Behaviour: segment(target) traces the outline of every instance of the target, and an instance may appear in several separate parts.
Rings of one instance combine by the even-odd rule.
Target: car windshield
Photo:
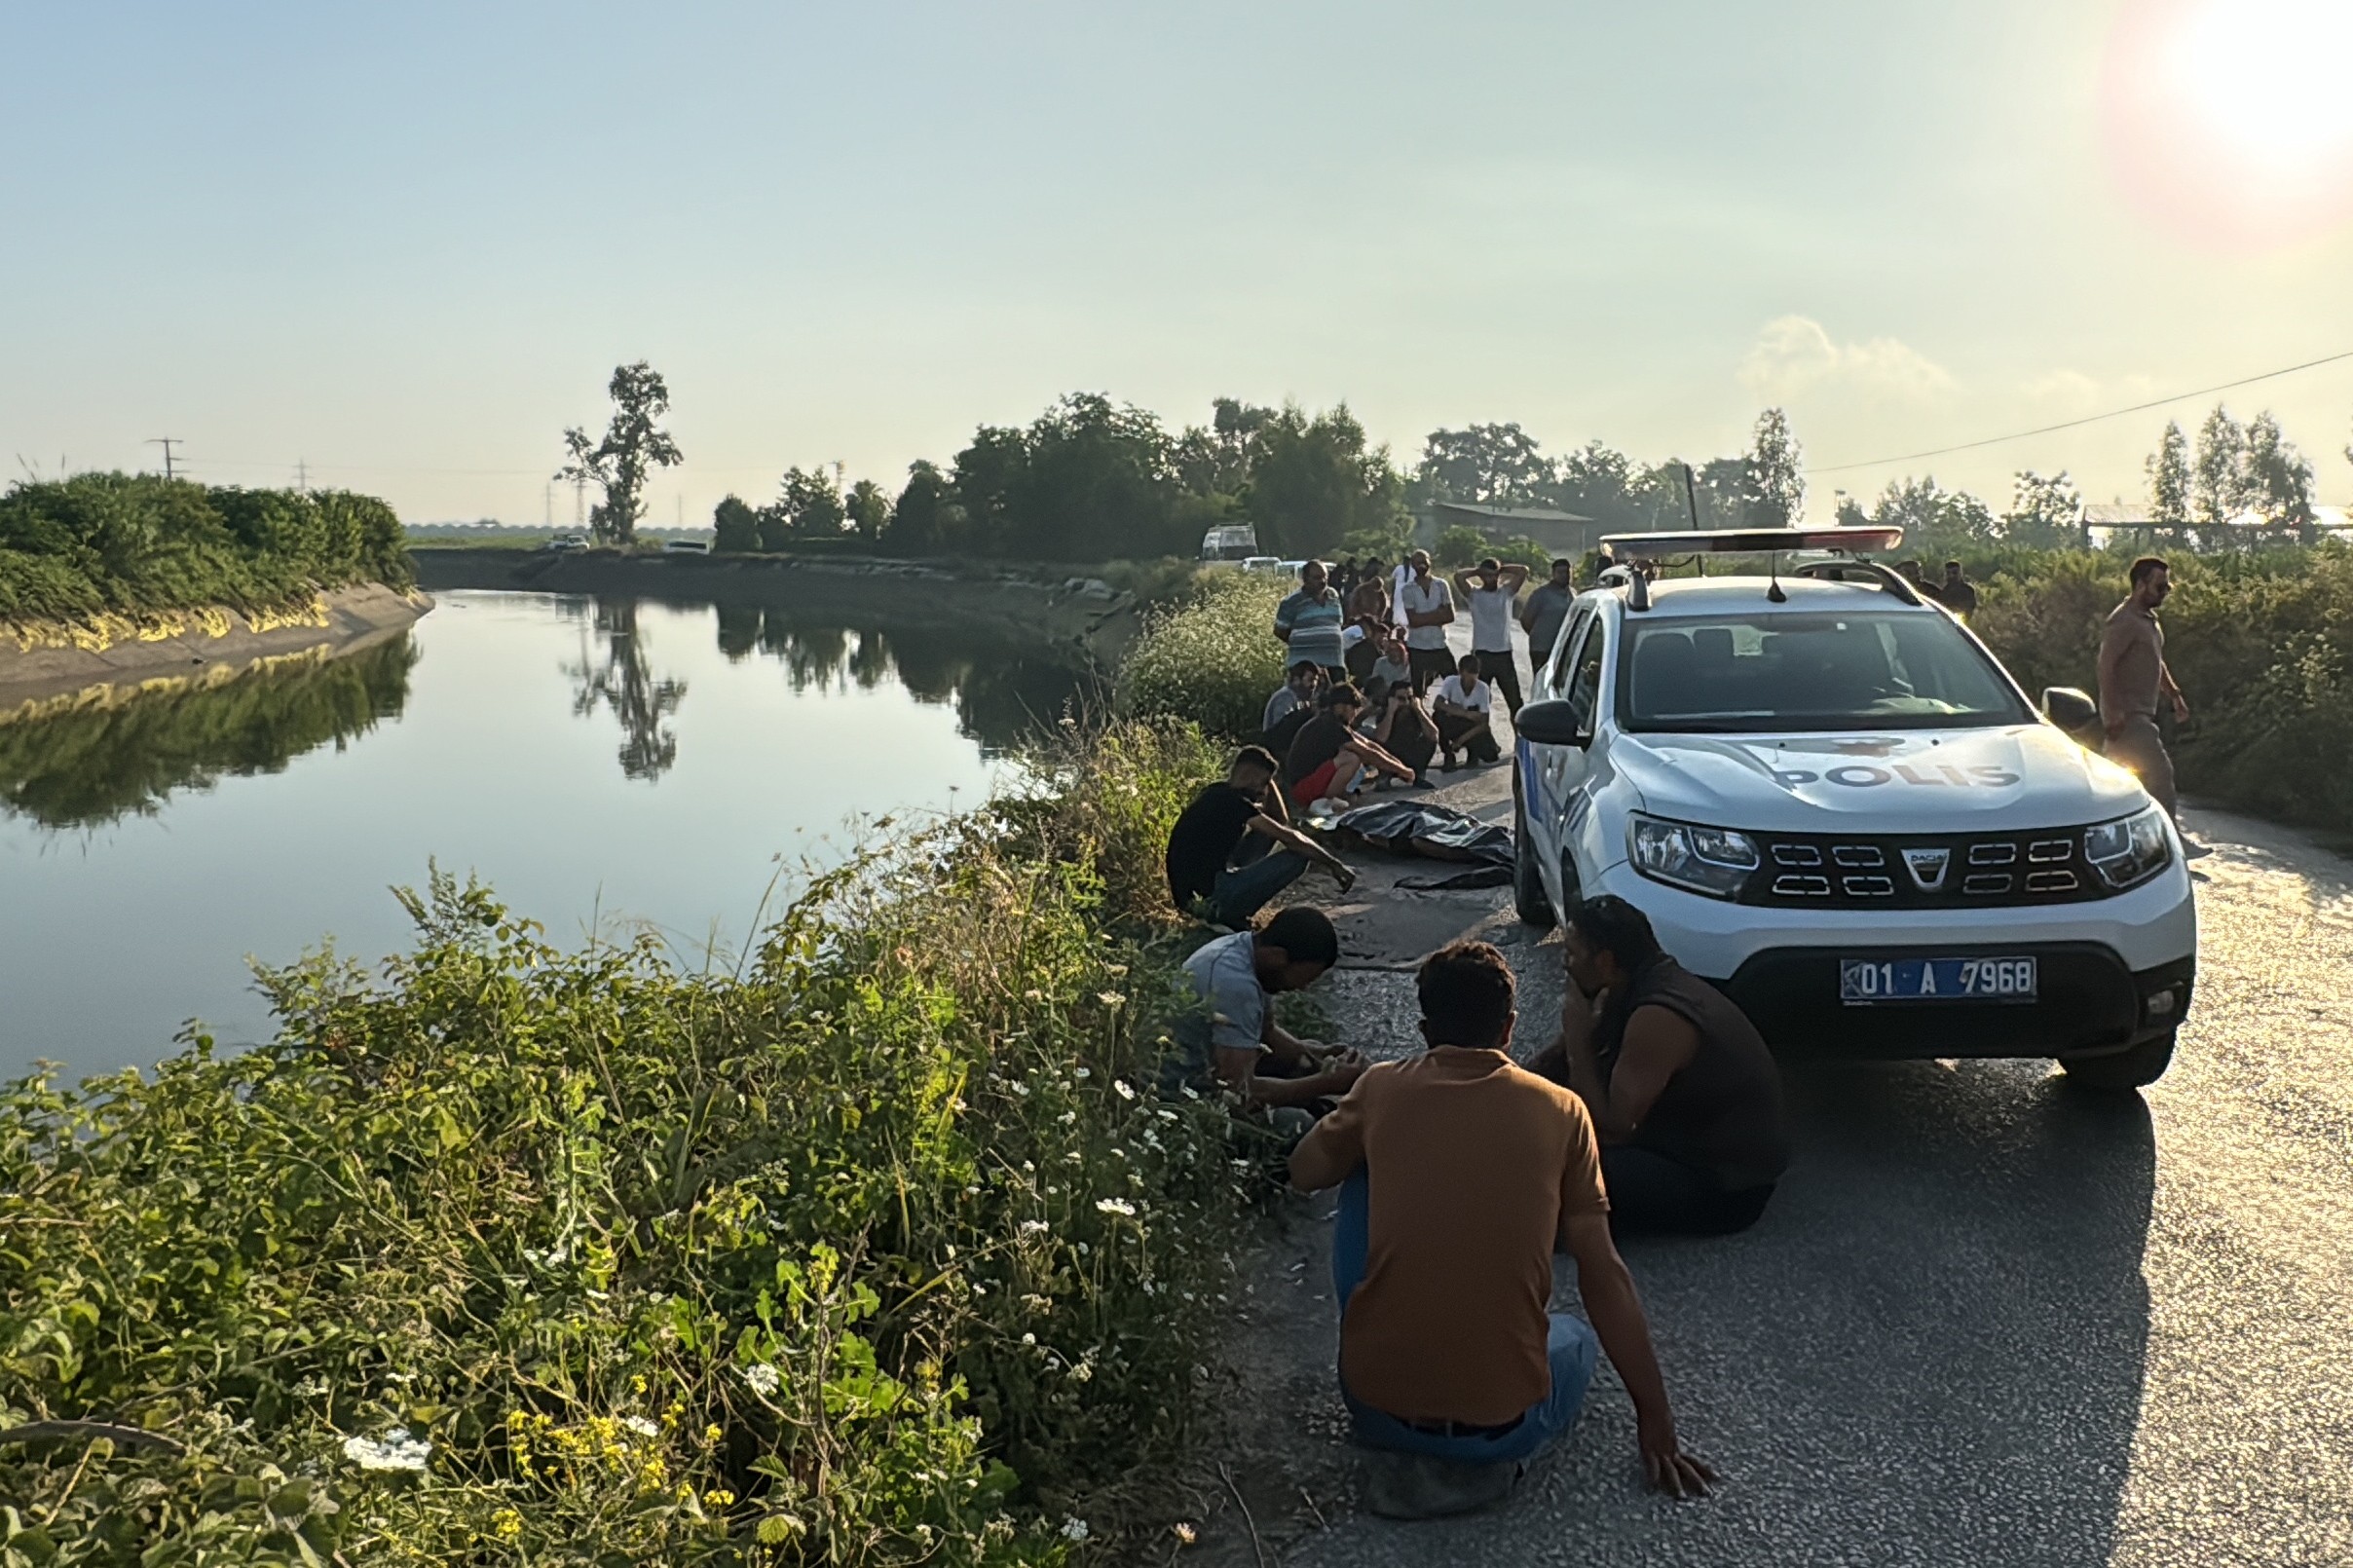
[[[1988,655],[1940,613],[1862,612],[1838,615],[1770,613],[1650,622],[1628,616],[1630,635],[1619,669],[1619,723],[1627,730],[1703,732],[1962,728],[2029,723],[2035,717]]]

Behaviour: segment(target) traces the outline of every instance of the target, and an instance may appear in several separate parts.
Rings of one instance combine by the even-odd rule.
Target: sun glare
[[[2353,0],[2132,0],[2119,16],[2103,81],[2104,118],[2111,155],[2129,189],[2157,214],[2202,238],[2236,248],[2263,248],[2303,239],[2353,212]]]

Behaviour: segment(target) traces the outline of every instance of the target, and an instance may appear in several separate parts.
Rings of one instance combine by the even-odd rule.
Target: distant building
[[[1428,547],[1448,528],[1470,527],[1497,543],[1519,538],[1531,539],[1557,556],[1576,557],[1598,548],[1598,540],[1608,527],[1587,516],[1551,508],[1502,506],[1451,502],[1432,502],[1418,521],[1414,542]]]
[[[2149,546],[2162,542],[2174,530],[2153,520],[2147,503],[2087,504],[2083,509],[2083,522],[2094,548],[2119,541]],[[2345,506],[2314,506],[2315,527],[2323,537],[2353,534],[2353,516]],[[2233,532],[2276,531],[2260,513],[2249,507],[2230,517],[2222,527]],[[2193,534],[2203,532],[2195,524],[2182,525]]]

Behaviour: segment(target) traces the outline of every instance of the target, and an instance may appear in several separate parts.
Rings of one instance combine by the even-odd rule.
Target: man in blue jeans
[[[1262,747],[1249,746],[1238,752],[1224,780],[1202,789],[1174,824],[1166,851],[1165,868],[1174,904],[1180,911],[1200,914],[1215,923],[1237,929],[1305,871],[1311,861],[1328,870],[1343,893],[1354,885],[1355,873],[1323,845],[1289,824],[1280,789],[1275,787],[1277,763]]]
[[[1608,1353],[1634,1403],[1641,1460],[1649,1482],[1676,1497],[1705,1493],[1714,1472],[1681,1449],[1641,1304],[1611,1239],[1596,1137],[1577,1096],[1514,1065],[1507,1054],[1515,1018],[1513,977],[1498,950],[1484,943],[1459,943],[1426,958],[1417,975],[1426,1054],[1367,1068],[1342,1102],[1305,1137],[1290,1156],[1291,1182],[1302,1190],[1343,1189],[1333,1248],[1334,1289],[1342,1310],[1340,1378],[1359,1442],[1426,1462],[1391,1512],[1437,1513],[1477,1506],[1507,1493],[1518,1466],[1573,1425],[1599,1350]],[[1555,1246],[1572,1255],[1587,1319],[1549,1311]]]

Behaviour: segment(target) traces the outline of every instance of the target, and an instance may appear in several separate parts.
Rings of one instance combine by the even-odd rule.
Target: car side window
[[[1575,715],[1580,735],[1589,739],[1595,729],[1602,677],[1604,651],[1604,629],[1599,616],[1593,616],[1587,627],[1583,641],[1577,645],[1569,666],[1571,672],[1565,695]]]
[[[1589,603],[1577,602],[1565,621],[1554,646],[1542,651],[1544,657],[1543,666],[1538,683],[1539,690],[1558,695],[1570,670],[1566,651],[1574,648],[1587,623],[1593,617]]]

